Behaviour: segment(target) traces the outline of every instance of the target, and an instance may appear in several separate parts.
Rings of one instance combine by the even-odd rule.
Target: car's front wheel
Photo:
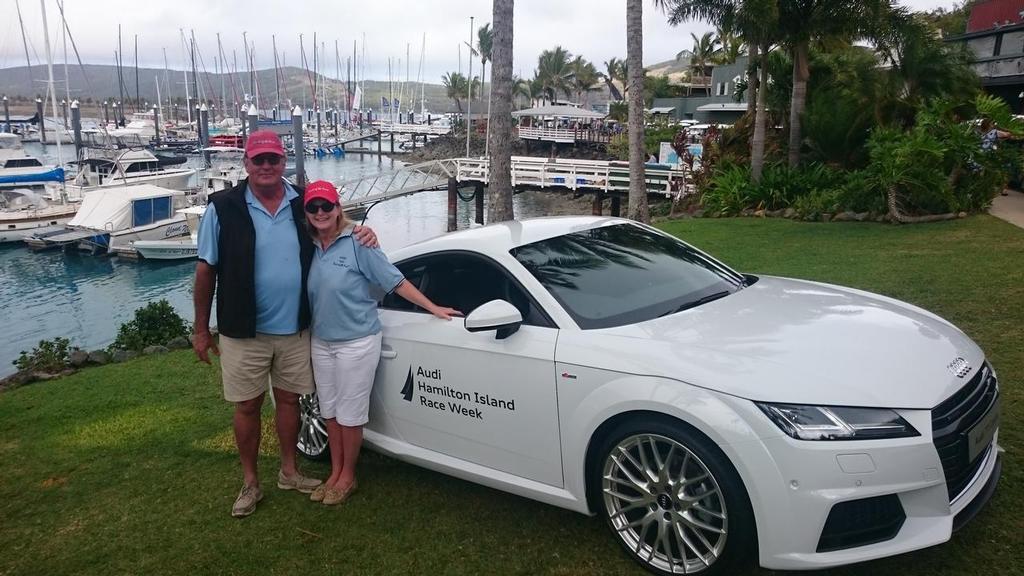
[[[621,423],[605,437],[594,486],[600,489],[600,511],[612,531],[629,554],[645,568],[659,574],[726,574],[749,558],[755,547],[754,524],[748,497],[739,476],[721,451],[700,434],[674,421],[645,419]]]
[[[300,428],[297,446],[298,452],[309,459],[318,460],[329,458],[328,440],[325,422],[320,415],[318,400],[316,393],[299,396]]]

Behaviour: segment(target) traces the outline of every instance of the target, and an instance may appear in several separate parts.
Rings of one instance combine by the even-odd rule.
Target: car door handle
[[[381,354],[381,358],[386,359],[392,359],[397,358],[398,354],[393,348],[386,346],[382,348]]]

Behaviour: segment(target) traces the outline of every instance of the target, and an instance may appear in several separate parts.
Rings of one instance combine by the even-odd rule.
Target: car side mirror
[[[470,332],[477,332],[495,330],[497,331],[495,338],[501,340],[509,337],[519,329],[523,321],[522,316],[518,309],[507,301],[497,299],[485,303],[474,309],[465,319],[465,329]]]

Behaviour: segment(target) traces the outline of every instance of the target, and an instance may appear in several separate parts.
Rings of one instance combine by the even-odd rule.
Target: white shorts
[[[376,369],[380,359],[382,334],[378,333],[354,340],[335,342],[326,341],[311,337],[311,352],[313,372],[321,416],[325,419],[336,419],[342,426],[360,426],[368,423],[369,401]]]

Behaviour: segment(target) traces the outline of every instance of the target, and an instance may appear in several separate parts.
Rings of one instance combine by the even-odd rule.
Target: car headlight
[[[919,432],[893,410],[889,409],[822,406],[770,403],[756,403],[759,408],[780,428],[791,437],[802,440],[852,440],[883,439],[920,436]]]

